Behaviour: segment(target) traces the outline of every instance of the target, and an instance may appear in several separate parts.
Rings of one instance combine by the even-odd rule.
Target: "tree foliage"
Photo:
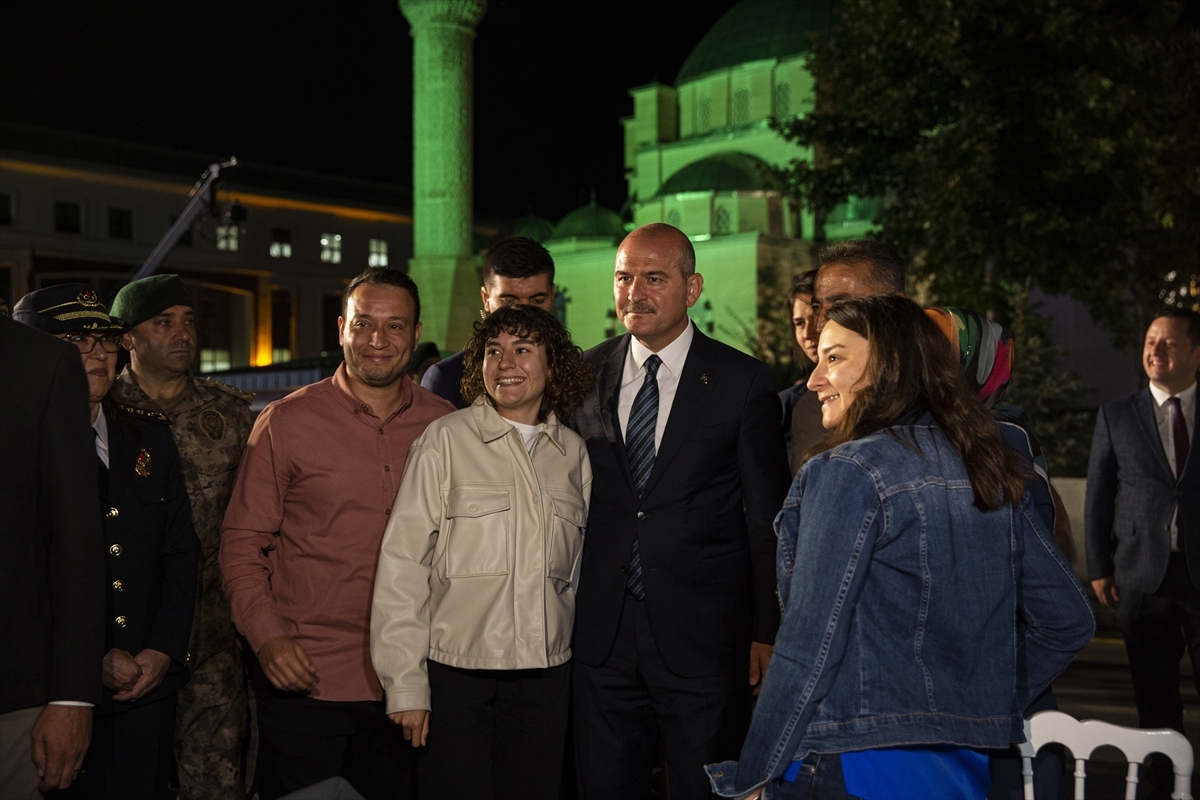
[[[1141,333],[1156,305],[1179,301],[1200,265],[1200,5],[1173,0],[840,0],[833,36],[815,40],[810,62],[819,98],[812,113],[779,127],[784,136],[815,152],[814,161],[796,160],[788,170],[793,189],[820,218],[851,196],[885,198],[877,235],[913,258],[915,274],[939,301],[1001,311],[1009,301],[1004,285],[1030,285],[1052,294],[1068,294],[1082,301],[1096,319],[1126,341]]]

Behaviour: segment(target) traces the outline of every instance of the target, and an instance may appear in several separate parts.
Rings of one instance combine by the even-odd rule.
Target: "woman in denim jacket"
[[[887,798],[984,797],[989,786],[986,750],[1023,740],[1022,709],[1059,674],[1092,636],[1094,623],[1086,596],[1024,492],[1022,463],[1002,444],[990,415],[969,391],[941,332],[917,305],[901,297],[855,299],[830,310],[810,388],[820,398],[827,438],[813,448],[777,519],[779,591],[784,614],[771,663],[740,760],[707,767],[716,793],[723,797]]]

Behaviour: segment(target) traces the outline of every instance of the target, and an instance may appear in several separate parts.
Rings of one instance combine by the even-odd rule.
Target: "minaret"
[[[473,256],[472,220],[473,206],[473,170],[472,147],[473,125],[473,43],[476,27],[486,11],[486,0],[399,0],[400,9],[410,23],[413,48],[414,255],[408,270],[421,291],[423,338],[456,352],[471,334],[479,306],[479,279]]]

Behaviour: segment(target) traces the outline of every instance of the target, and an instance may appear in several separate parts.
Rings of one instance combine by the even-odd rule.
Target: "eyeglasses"
[[[100,344],[105,352],[114,353],[120,350],[122,334],[116,333],[73,333],[59,335],[57,338],[75,345],[83,355],[91,353],[95,348],[96,344]]]

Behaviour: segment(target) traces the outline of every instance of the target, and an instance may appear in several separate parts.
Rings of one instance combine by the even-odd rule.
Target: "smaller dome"
[[[558,240],[577,238],[611,238],[614,244],[625,237],[624,225],[618,213],[598,205],[594,197],[590,203],[567,214],[554,229],[551,239]]]
[[[555,227],[551,222],[531,212],[508,222],[499,229],[496,240],[519,236],[527,237],[541,243],[551,238]]]
[[[670,176],[651,199],[687,192],[761,191],[765,190],[780,191],[780,181],[766,162],[750,154],[732,152],[713,155],[687,165]]]

